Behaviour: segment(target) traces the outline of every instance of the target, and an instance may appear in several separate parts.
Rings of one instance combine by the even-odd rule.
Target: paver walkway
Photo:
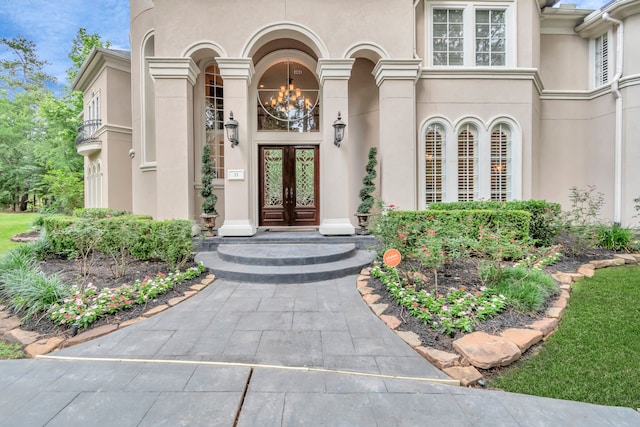
[[[372,314],[355,288],[356,275],[330,281],[285,285],[240,283],[219,279],[196,296],[167,311],[103,337],[51,354],[57,358],[0,362],[0,426],[174,426],[178,425],[209,426],[279,426],[283,425],[408,426],[529,426],[538,425],[589,426],[640,426],[640,414],[628,408],[616,408],[438,384],[419,379],[446,379],[445,375],[421,357]]]

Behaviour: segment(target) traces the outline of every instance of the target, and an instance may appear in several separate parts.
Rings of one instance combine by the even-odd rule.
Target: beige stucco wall
[[[540,188],[537,198],[561,202],[566,210],[570,207],[569,200],[570,188],[575,186],[582,190],[594,184],[597,190],[605,194],[605,205],[602,211],[603,217],[611,219],[613,216],[614,130],[614,103],[611,95],[607,94],[590,101],[586,100],[546,100],[542,102],[540,166]]]
[[[130,33],[131,47],[131,64],[132,74],[131,83],[132,129],[133,147],[136,154],[130,165],[132,169],[132,195],[133,201],[132,208],[135,213],[150,215],[155,218],[157,217],[157,170],[153,167],[142,167],[144,159],[143,152],[142,129],[142,92],[141,88],[143,79],[141,71],[143,67],[142,58],[143,40],[155,29],[153,0],[137,0],[130,2],[131,7],[130,11],[131,21]]]
[[[542,52],[540,68],[540,77],[543,83],[545,90],[584,90],[589,89],[589,43],[588,39],[584,39],[577,35],[546,35],[544,34],[540,36],[541,40]]]
[[[342,57],[347,48],[356,42],[369,41],[382,44],[391,57],[411,57],[413,48],[413,2],[409,0],[396,0],[391,8],[387,0],[372,0],[365,2],[347,2],[340,0],[261,0],[257,11],[255,0],[240,0],[232,2],[212,2],[204,0],[185,0],[178,2],[170,0],[155,0],[156,28],[156,56],[179,56],[196,41],[210,40],[221,44],[230,57],[240,57],[244,46],[258,29],[277,22],[292,22],[313,30],[325,44],[332,57]],[[393,31],[383,30],[393,27]]]
[[[361,201],[358,195],[362,185],[362,180],[366,173],[365,168],[368,161],[368,152],[371,147],[379,147],[379,102],[378,91],[372,73],[375,64],[366,59],[357,59],[354,64],[349,82],[349,111],[348,124],[350,131],[350,136],[348,149],[350,153],[349,172],[349,211],[355,213],[357,208]],[[380,180],[379,176],[375,179],[376,189],[375,197],[380,198]],[[355,218],[352,223],[356,225]],[[378,166],[375,171],[380,171]]]
[[[461,119],[474,118],[486,126],[499,116],[516,122],[521,150],[521,197],[560,201],[567,207],[569,187],[594,185],[607,196],[603,216],[610,219],[613,213],[613,156],[615,109],[613,95],[605,89],[593,92],[590,83],[589,35],[573,34],[573,22],[580,13],[567,12],[567,22],[540,34],[542,25],[537,1],[518,0],[514,8],[517,31],[515,70],[475,76],[472,68],[447,77],[427,70],[417,82],[381,78],[378,87],[372,74],[376,64],[363,59],[356,60],[347,84],[348,102],[342,109],[348,125],[346,144],[337,151],[331,144],[332,121],[345,96],[342,83],[331,82],[331,97],[340,98],[322,119],[321,132],[309,138],[325,151],[320,174],[330,174],[337,165],[345,164],[348,171],[339,180],[347,189],[338,196],[348,204],[349,219],[352,223],[369,146],[379,147],[378,194],[409,209],[418,207],[420,125],[433,116],[445,117],[454,127]],[[183,207],[173,214],[166,201],[189,204],[186,210],[193,219],[200,213],[199,172],[202,137],[197,117],[202,76],[196,77],[195,90],[186,81],[155,83],[161,89],[157,121],[177,123],[175,127],[160,123],[163,133],[158,137],[173,144],[159,148],[159,159],[171,167],[184,168],[177,183],[158,176],[160,168],[142,168],[141,111],[141,50],[144,37],[154,30],[156,58],[180,58],[189,53],[201,71],[204,61],[217,57],[235,58],[255,55],[253,66],[272,49],[295,48],[311,54],[313,60],[363,55],[376,62],[380,54],[405,61],[414,57],[414,42],[419,56],[427,50],[425,9],[423,0],[414,8],[413,1],[376,0],[364,2],[333,0],[280,0],[217,2],[202,0],[140,0],[131,2],[132,88],[132,119],[135,156],[132,163],[133,211],[158,216],[185,215]],[[257,143],[267,138],[255,132],[255,81],[239,79],[225,82],[225,113],[232,108],[241,125],[241,145],[232,150],[226,142],[226,166],[246,170],[248,182],[217,183],[219,213],[255,222],[257,214]],[[633,213],[631,200],[640,194],[634,171],[640,156],[639,144],[634,143],[640,121],[640,96],[637,75],[640,69],[640,51],[633,46],[640,37],[640,15],[625,18],[626,56],[622,87],[624,103],[623,217],[628,221]],[[346,214],[327,188],[323,188],[327,203],[323,207]],[[226,206],[225,193],[234,195],[234,205]],[[614,31],[610,37],[611,59],[615,54]],[[116,114],[125,114],[126,109],[107,105]],[[394,125],[399,127],[401,137],[395,141]],[[358,44],[366,44],[361,52],[353,54]],[[175,111],[166,103],[178,102]],[[283,139],[294,144],[295,135]],[[323,183],[336,183],[322,175]],[[563,12],[550,14],[562,20]],[[252,71],[244,69],[248,79]]]

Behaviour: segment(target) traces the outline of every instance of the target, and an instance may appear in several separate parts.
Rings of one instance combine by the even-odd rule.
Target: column
[[[150,72],[155,82],[155,121],[157,180],[157,219],[193,219],[194,193],[193,112],[193,89],[199,70],[191,58],[156,58],[149,59]]]
[[[254,123],[248,114],[254,114],[249,111],[249,85],[254,73],[254,69],[251,59],[241,58],[216,58],[224,83],[224,114],[225,122],[229,120],[229,115],[232,110],[234,119],[238,121],[239,143],[236,147],[232,148],[225,134],[225,177],[224,196],[225,221],[218,231],[218,236],[253,236],[256,232],[256,224],[252,217],[252,208],[255,204],[252,202],[251,183],[258,178],[252,175],[252,161],[257,155],[256,148],[251,140],[250,123]]]
[[[354,212],[349,212],[348,181],[349,177],[348,168],[349,139],[348,82],[355,59],[319,59],[318,64],[318,73],[322,90],[321,109],[321,119],[323,140],[320,149],[320,197],[321,223],[318,231],[324,235],[350,235],[356,233],[350,219]],[[348,125],[345,129],[344,138],[339,148],[334,145],[334,132],[333,123],[337,118],[339,111],[342,116],[342,120]]]
[[[379,117],[380,147],[379,154],[380,192],[382,200],[386,203],[392,203],[404,210],[413,210],[418,208],[416,122],[416,109],[415,84],[419,75],[421,60],[412,59],[406,60],[390,60],[384,59],[379,61],[373,71],[379,90]]]

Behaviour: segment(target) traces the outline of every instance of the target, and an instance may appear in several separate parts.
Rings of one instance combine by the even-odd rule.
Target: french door
[[[319,226],[319,151],[317,146],[260,146],[259,153],[259,182],[260,226]]]

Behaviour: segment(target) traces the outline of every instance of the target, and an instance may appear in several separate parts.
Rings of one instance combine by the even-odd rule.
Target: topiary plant
[[[376,154],[377,156],[377,151],[376,147],[371,147],[369,151],[368,162],[365,169],[367,173],[363,179],[363,186],[359,193],[359,195],[361,202],[357,209],[357,214],[368,214],[373,206],[374,202],[374,198],[373,194],[375,190],[375,184],[373,182],[377,175],[375,169],[377,163]]]
[[[202,180],[202,186],[200,191],[203,201],[201,206],[203,214],[208,215],[218,215],[215,206],[217,201],[217,197],[213,191],[213,180],[215,176],[211,159],[211,149],[209,145],[205,143],[202,153],[202,164],[201,168]]]

